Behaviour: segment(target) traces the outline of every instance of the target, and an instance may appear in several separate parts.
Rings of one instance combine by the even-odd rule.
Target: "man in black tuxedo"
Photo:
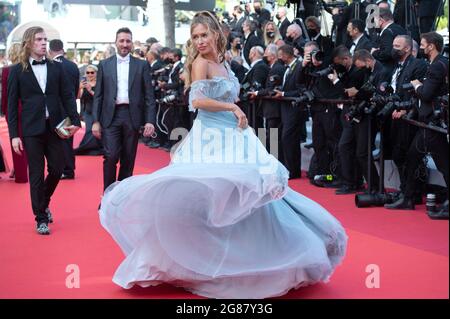
[[[286,33],[287,29],[291,23],[287,17],[287,11],[286,7],[279,7],[276,15],[276,19],[278,20],[277,26],[281,35],[283,40],[287,39],[286,38]]]
[[[346,45],[352,55],[353,55],[355,51],[359,50],[364,49],[370,52],[372,47],[371,43],[369,39],[365,34],[364,29],[364,24],[362,20],[356,19],[352,19],[347,26],[347,30],[350,40]]]
[[[253,1],[253,6],[255,13],[255,17],[261,27],[262,27],[266,24],[265,23],[271,20],[271,15],[270,11],[262,7],[261,1],[257,0],[255,1]]]
[[[289,171],[289,179],[301,178],[301,150],[300,146],[301,138],[302,108],[289,102],[281,102],[282,145],[283,153],[283,163]],[[275,97],[299,97],[301,90],[305,88],[305,84],[302,79],[302,66],[300,60],[294,54],[294,48],[289,45],[284,45],[279,48],[278,53],[279,58],[283,61],[287,68],[283,76],[282,90],[275,90]]]
[[[256,46],[251,49],[249,54],[249,58],[251,62],[250,69],[246,74],[242,82],[242,86],[255,86],[256,83],[264,87],[266,82],[269,71],[269,67],[263,60],[264,50],[261,46]],[[263,121],[262,114],[260,106],[260,101],[255,101],[254,103],[249,102],[243,103],[243,110],[249,120],[249,122],[253,127],[257,132],[258,129],[263,127]],[[252,117],[254,116],[254,123]]]
[[[75,99],[77,98],[79,87],[80,72],[77,66],[74,62],[67,60],[64,56],[64,50],[63,43],[60,39],[55,39],[50,41],[49,46],[49,54],[53,61],[57,62],[62,64],[63,69],[71,85],[72,90]],[[61,179],[74,179],[75,175],[75,154],[73,150],[73,137],[70,138],[64,141],[64,151],[65,165]]]
[[[274,100],[261,100],[262,115],[265,121],[266,141],[266,150],[275,156],[282,162],[281,135],[281,120],[280,103]],[[283,62],[278,59],[278,47],[274,44],[269,44],[265,50],[263,59],[269,67],[269,71],[265,83],[265,88],[251,94],[257,97],[269,96],[275,89],[279,89],[282,85],[282,81],[286,68]],[[270,133],[271,129],[277,130],[278,146],[275,150],[275,145],[271,145],[270,140]]]
[[[415,0],[418,4],[417,9],[417,15],[419,19],[419,25],[421,33],[426,33],[432,31],[434,22],[436,17],[443,15],[443,7],[444,6],[440,7],[442,0]]]
[[[98,69],[97,82],[93,104],[93,112],[94,122],[92,130],[94,136],[102,139],[105,152],[103,165],[104,183],[104,190],[117,180],[122,180],[132,175],[136,156],[140,127],[145,124],[143,133],[145,137],[151,136],[155,130],[154,126],[156,114],[154,95],[148,63],[142,60],[132,57],[130,53],[132,46],[132,32],[127,28],[121,28],[116,33],[116,46],[118,50],[118,54],[100,62]],[[118,176],[116,178],[116,166],[120,159],[120,168]]]
[[[262,42],[259,39],[255,34],[255,25],[248,19],[243,22],[242,26],[244,34],[243,56],[245,61],[244,66],[245,67],[249,69],[250,67],[251,62],[249,58],[250,50],[252,48],[256,46],[263,46]]]
[[[316,5],[317,0],[302,0],[298,1],[299,4],[297,8],[297,17],[301,18],[303,20],[310,16],[316,16],[319,14],[318,9],[319,9]]]
[[[397,62],[393,72],[390,76],[389,82],[395,93],[399,95],[402,101],[409,101],[412,96],[411,92],[403,89],[401,85],[408,84],[413,80],[418,79],[422,80],[426,73],[428,66],[426,62],[422,59],[417,59],[412,55],[413,41],[411,37],[407,35],[400,35],[395,38],[393,44],[393,57]],[[391,140],[392,150],[392,158],[398,169],[400,180],[400,191],[404,192],[406,185],[406,169],[407,153],[413,139],[417,132],[417,127],[409,124],[400,119],[407,114],[407,110],[402,110],[398,111],[394,110],[392,114],[392,121],[387,123],[391,125],[388,140]],[[421,198],[421,193],[418,189],[415,198],[416,203],[420,202]],[[418,185],[421,182],[417,180]]]
[[[435,32],[430,32],[421,35],[421,42],[420,47],[431,63],[425,75],[425,80],[415,79],[409,83],[413,84],[415,91],[420,100],[420,105],[418,115],[419,121],[426,123],[432,122],[433,118],[433,112],[437,103],[436,98],[448,93],[448,59],[441,55],[443,44],[443,37]],[[416,190],[416,171],[423,157],[424,150],[429,151],[439,171],[441,172],[448,188],[449,182],[449,158],[448,149],[449,145],[446,134],[444,134],[423,128],[419,128],[411,144],[407,154],[406,171],[406,184],[404,192],[400,199],[393,203],[384,206],[389,209],[414,209],[414,194]],[[441,210],[434,214],[428,214],[432,218],[441,219],[448,218],[448,198],[441,208]]]
[[[9,133],[14,151],[19,154],[25,149],[28,158],[29,170],[30,189],[32,208],[37,224],[37,232],[42,235],[51,234],[47,224],[53,221],[52,216],[48,208],[52,196],[58,184],[62,174],[64,163],[60,158],[63,151],[63,140],[55,133],[55,128],[67,115],[73,124],[67,127],[67,137],[71,137],[81,126],[71,85],[67,80],[65,73],[61,64],[46,60],[47,37],[42,27],[31,27],[25,31],[23,36],[22,49],[25,53],[24,59],[19,63],[11,67],[8,82],[8,121]],[[19,137],[18,126],[18,106],[19,100],[22,104],[21,120],[23,140]],[[45,165],[46,159],[48,174],[44,181]]]
[[[331,53],[334,47],[334,45],[329,36],[324,37],[321,33],[321,22],[317,17],[313,16],[309,16],[305,21],[305,23],[310,41],[314,41],[318,45],[318,49],[324,53],[324,57],[325,63],[331,62]]]
[[[405,35],[406,31],[399,25],[394,23],[393,16],[392,12],[388,9],[381,8],[379,11],[379,17],[376,23],[380,26],[381,30],[380,34],[377,39],[375,44],[371,51],[372,54],[377,60],[381,62],[386,69],[390,72],[392,72],[395,63],[391,55],[392,47],[393,42],[396,36],[401,35]]]

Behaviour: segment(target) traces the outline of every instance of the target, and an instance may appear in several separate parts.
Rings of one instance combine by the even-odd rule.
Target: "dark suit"
[[[256,19],[259,23],[261,27],[264,26],[264,25],[266,22],[271,20],[271,15],[270,11],[262,7],[260,12],[255,14]]]
[[[411,198],[414,193],[416,186],[415,172],[423,156],[423,150],[429,151],[438,169],[444,177],[447,187],[449,186],[449,166],[448,168],[449,158],[448,150],[449,144],[446,135],[438,132],[420,128],[412,142],[407,155],[406,171],[407,177],[405,193],[405,197]],[[434,59],[426,73],[423,85],[417,88],[416,92],[421,104],[419,110],[419,120],[427,123],[431,121],[436,97],[448,94],[448,86],[446,78],[448,77],[448,59],[441,55]]]
[[[245,20],[245,16],[244,15],[238,20],[233,20],[230,25],[232,32],[236,32],[240,34],[244,33],[243,32],[242,27],[242,25]]]
[[[270,133],[271,129],[276,129],[278,137],[278,158],[281,162],[283,154],[282,155],[281,126],[281,120],[280,103],[276,101],[272,100],[261,100],[262,115],[265,119],[266,139],[266,147],[267,151],[273,153],[271,154],[276,156],[275,149],[271,149],[270,138]],[[281,82],[282,81],[286,68],[284,64],[278,59],[270,68],[265,85],[265,89],[258,92],[258,96],[262,95],[263,96],[268,94],[275,89],[274,83],[270,81],[270,78],[274,76],[278,76]]]
[[[389,139],[392,143],[392,157],[398,169],[401,183],[400,188],[403,192],[405,190],[406,182],[406,171],[407,153],[413,139],[417,132],[417,127],[411,125],[401,120],[391,120],[390,137]],[[396,93],[400,96],[402,101],[406,101],[410,99],[411,95],[408,91],[404,91],[401,87],[402,84],[407,84],[416,79],[422,80],[424,77],[428,67],[427,63],[421,59],[417,59],[410,55],[404,62],[396,81]],[[394,74],[396,69],[395,67],[393,72]],[[391,78],[395,75],[392,73]]]
[[[393,46],[393,42],[396,36],[401,35],[405,35],[406,31],[399,25],[393,23],[383,30],[377,39],[374,47],[378,48],[380,49],[373,52],[373,57],[382,63],[385,68],[389,71],[392,71],[395,63],[391,55],[391,53]]]
[[[249,83],[247,84],[253,85],[256,83],[258,83],[264,87],[269,73],[269,66],[262,60],[260,60],[247,72],[241,84]],[[256,130],[263,127],[263,121],[260,106],[260,101],[258,100],[253,103],[243,103],[243,110],[246,114],[249,120],[249,124]]]
[[[286,17],[278,26],[280,34],[281,35],[283,40],[287,39],[286,38],[286,35],[287,29],[290,25],[291,23]]]
[[[80,82],[80,73],[78,68],[76,64],[68,60],[62,56],[54,58],[54,61],[61,63],[70,84],[73,90],[75,100],[77,98]],[[74,177],[75,165],[75,154],[73,148],[73,137],[70,138],[64,141],[64,151],[65,165],[64,169],[63,174],[70,177]]]
[[[45,211],[49,205],[51,197],[59,182],[63,169],[64,164],[61,160],[61,154],[63,150],[63,142],[54,131],[55,127],[61,122],[66,115],[70,117],[73,125],[81,126],[76,109],[76,102],[72,90],[61,65],[50,61],[46,63],[47,77],[45,92],[43,92],[30,64],[24,71],[21,64],[17,64],[11,67],[8,82],[8,125],[10,138],[19,137],[18,122],[18,104],[20,99],[22,104],[21,121],[23,143],[28,157],[31,200],[33,212],[38,223],[48,223],[48,217]],[[44,181],[45,158],[47,162],[48,174]],[[46,116],[46,107],[48,111],[48,120]]]
[[[301,125],[304,120],[302,117],[302,107],[292,105],[289,101],[281,103],[282,146],[283,152],[282,163],[286,166],[290,173],[290,178],[301,178],[301,151],[300,147],[301,137]],[[302,77],[302,66],[298,58],[294,65],[285,72],[288,72],[282,89],[285,97],[294,97],[299,96],[300,92],[305,86]]]
[[[257,46],[263,46],[263,44],[262,43],[254,33],[250,33],[247,38],[244,39],[243,52],[244,58],[248,65],[251,65],[251,62],[249,58],[249,54],[252,47]]]
[[[356,45],[354,52],[355,52],[362,49],[368,50],[370,52],[372,47],[372,43],[371,42],[367,36],[363,34],[363,35],[359,40]],[[347,48],[350,50],[353,44],[353,42],[350,38],[350,40],[347,44]]]
[[[418,3],[417,15],[419,19],[420,33],[426,33],[432,31],[434,19],[439,15],[443,15],[442,7],[440,12],[438,12],[442,0],[416,0]]]
[[[133,172],[136,154],[140,127],[146,123],[155,124],[156,111],[153,88],[148,63],[130,56],[128,84],[128,91],[129,105],[116,105],[116,100],[118,88],[117,69],[117,56],[113,56],[99,63],[93,106],[93,112],[94,122],[100,122],[102,129],[102,140],[105,150],[103,167],[104,177],[104,190],[116,180],[116,165],[120,158],[119,181],[131,176]]]

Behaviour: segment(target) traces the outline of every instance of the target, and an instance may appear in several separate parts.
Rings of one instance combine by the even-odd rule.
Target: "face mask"
[[[275,16],[278,21],[279,19],[280,21],[281,17],[277,12],[276,16]]]
[[[164,61],[164,63],[168,64],[172,63],[172,60],[170,58],[166,58],[162,61]]]
[[[274,38],[275,34],[275,32],[267,32],[266,35],[268,38]]]
[[[292,36],[287,36],[286,38],[286,42],[291,43],[293,42],[293,40]]]
[[[263,61],[267,64],[269,65],[270,63],[267,56],[263,56]]]
[[[393,48],[391,51],[391,56],[395,62],[400,61],[400,60],[404,54],[404,52],[400,50]]]
[[[255,8],[255,12],[259,14],[260,12],[261,14],[261,9],[259,8]]]
[[[426,59],[427,58],[427,54],[426,56],[424,49],[420,48],[419,49],[417,57],[420,58]]]
[[[234,47],[238,50],[241,50],[242,48],[242,47],[240,43],[239,43]]]
[[[314,29],[308,29],[308,34],[311,38],[315,38],[313,37],[317,36],[318,32]]]

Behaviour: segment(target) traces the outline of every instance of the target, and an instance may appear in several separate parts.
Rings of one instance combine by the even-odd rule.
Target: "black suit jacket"
[[[171,80],[172,83],[167,83],[164,89],[167,90],[177,90],[181,87],[184,86],[180,80],[180,71],[183,67],[183,64],[180,62],[171,72],[170,76]]]
[[[381,62],[389,71],[393,71],[392,70],[394,66],[394,61],[391,56],[391,52],[393,47],[393,41],[397,35],[405,35],[406,33],[405,29],[400,26],[400,25],[393,23],[386,28],[381,34],[378,38],[376,42],[375,47],[380,48],[373,53],[374,58]]]
[[[77,112],[76,101],[73,94],[71,86],[66,77],[61,64],[50,61],[46,63],[47,71],[47,80],[45,92],[43,92],[29,64],[24,71],[21,64],[16,64],[11,67],[8,79],[8,125],[10,138],[14,138],[19,136],[18,129],[18,104],[20,99],[22,106],[21,121],[23,137],[36,136],[42,134],[46,131],[46,106],[49,113],[49,119],[51,127],[54,128],[63,120],[66,115],[70,117],[73,125],[81,126]]]
[[[63,67],[63,69],[67,76],[73,90],[74,95],[75,99],[77,97],[80,83],[80,74],[79,70],[77,66],[74,62],[67,60],[65,57],[61,56],[56,58],[53,61],[61,63]]]
[[[419,120],[427,122],[430,118],[433,112],[433,105],[436,98],[445,94],[448,93],[448,86],[447,82],[449,69],[448,68],[448,59],[441,55],[438,55],[435,59],[430,65],[426,73],[425,78],[427,78],[423,81],[423,85],[419,87],[416,91],[417,95],[421,101],[421,105],[419,109]]]
[[[297,59],[297,62],[293,66],[287,75],[282,91],[284,92],[284,97],[298,97],[301,91],[305,88],[305,84],[304,79],[302,72],[302,65],[301,61]]]
[[[280,23],[279,30],[281,37],[282,35],[283,40],[285,40],[286,36],[287,29],[290,25],[291,23],[286,17],[286,20],[285,18],[281,24]]]
[[[244,66],[240,64],[236,61],[232,60],[230,64],[230,67],[233,72],[238,79],[241,84],[248,70]]]
[[[233,22],[231,24],[231,30],[234,32],[238,32],[236,33],[243,34],[242,25],[245,20],[245,16],[244,15],[238,20],[233,20]]]
[[[383,82],[387,82],[390,80],[391,76],[390,72],[378,61],[376,61],[375,64],[374,68],[372,72],[365,75],[363,83],[365,84],[366,82],[370,81],[371,84],[375,87],[376,87],[378,92],[381,93],[380,89],[379,91],[380,86]],[[360,90],[355,97],[355,99],[360,100],[368,100],[371,98],[372,94],[367,93],[369,92],[364,92]]]
[[[368,50],[370,53],[372,46],[372,44],[368,37],[365,35],[363,35],[358,42],[356,46],[355,51],[363,49]],[[353,42],[350,38],[350,40],[347,44],[347,48],[350,49],[352,46]]]
[[[264,87],[269,73],[269,66],[262,60],[258,62],[247,72],[242,81],[242,84],[247,83],[254,84],[256,81]]]
[[[258,21],[261,27],[268,21],[271,20],[271,15],[270,11],[264,8],[261,8],[261,12],[258,14],[256,14],[256,18]]]
[[[398,77],[396,85],[397,89],[396,91],[402,98],[402,100],[406,100],[411,97],[411,93],[402,89],[400,85],[410,83],[410,81],[417,79],[423,81],[428,68],[428,65],[425,60],[414,58],[411,54],[405,61],[402,69]],[[390,78],[391,80],[393,75],[392,73]]]
[[[156,110],[153,86],[151,84],[151,77],[148,62],[130,56],[129,75],[129,82],[128,86],[129,94],[129,110],[134,129],[139,130],[140,126],[146,123],[156,124]],[[110,126],[114,116],[117,92],[117,58],[115,55],[100,62],[98,68],[96,87],[93,104],[93,116],[94,122],[100,122],[103,127],[108,127]]]
[[[249,54],[252,47],[257,46],[263,46],[263,45],[256,35],[254,33],[250,33],[248,37],[245,40],[243,50],[244,57],[249,66],[251,63],[251,62],[249,58]]]
[[[151,74],[156,71],[164,67],[163,63],[159,60],[156,60],[156,61],[152,67],[149,63],[149,69]]]
[[[279,76],[281,81],[282,81],[286,68],[286,67],[281,61],[277,60],[272,66],[269,71],[265,85],[266,89],[260,95],[266,95],[274,89],[273,85],[270,81],[269,78],[276,75]],[[268,100],[262,100],[262,110],[264,118],[280,118],[280,109],[279,104],[274,101]]]

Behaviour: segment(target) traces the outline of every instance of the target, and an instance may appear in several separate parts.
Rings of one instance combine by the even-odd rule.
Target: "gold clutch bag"
[[[64,128],[71,125],[71,121],[69,117],[67,117],[56,126],[55,131],[60,137],[65,139],[66,138],[70,136],[70,132]]]

